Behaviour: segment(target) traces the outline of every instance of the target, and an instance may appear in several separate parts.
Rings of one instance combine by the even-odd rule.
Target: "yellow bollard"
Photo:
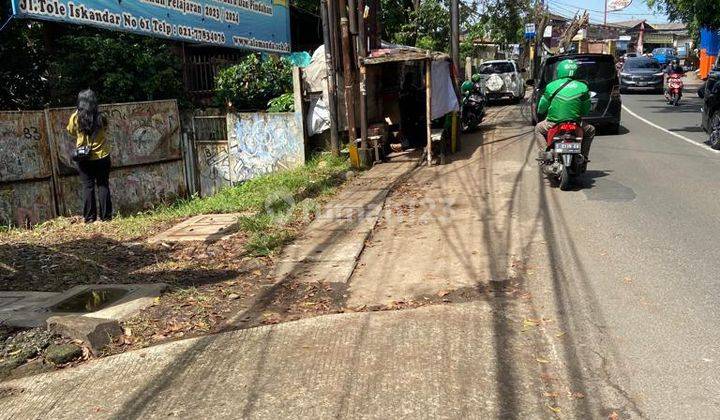
[[[451,152],[454,153],[457,151],[458,139],[459,135],[458,124],[458,112],[452,112],[452,119],[451,148]]]

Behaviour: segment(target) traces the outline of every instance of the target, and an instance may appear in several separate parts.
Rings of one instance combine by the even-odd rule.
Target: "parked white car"
[[[488,100],[507,99],[518,102],[525,97],[525,82],[522,74],[526,70],[518,68],[517,63],[513,60],[493,60],[482,63],[478,69],[484,94]]]

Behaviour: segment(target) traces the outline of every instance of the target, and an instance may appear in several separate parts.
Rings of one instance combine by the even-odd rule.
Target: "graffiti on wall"
[[[196,145],[197,163],[197,167],[200,178],[200,193],[203,197],[212,195],[216,193],[221,189],[227,186],[231,185],[232,180],[230,176],[230,157],[227,142],[219,142],[217,143],[202,143]]]
[[[51,174],[49,150],[45,128],[45,117],[42,111],[29,112],[0,112],[0,182],[48,178]]]
[[[161,101],[105,105],[101,106],[101,111],[108,120],[107,139],[111,145],[111,157],[115,168],[181,158],[181,140],[179,112],[175,101],[170,101]],[[76,173],[71,157],[72,152],[75,147],[75,139],[65,130],[74,107],[49,110],[50,130],[58,149],[60,173],[65,175]]]
[[[43,182],[25,182],[0,186],[0,224],[3,226],[20,226],[27,227],[51,219],[54,215],[54,208],[52,191],[50,181]]]
[[[293,168],[303,165],[305,160],[302,127],[294,113],[237,113],[227,115],[228,125],[228,144],[231,178],[233,182],[239,182],[253,178],[260,175],[280,170]]]
[[[80,181],[71,155],[76,142],[65,130],[73,108],[28,112],[0,112],[0,223],[4,225],[28,226],[48,220],[55,216],[57,206],[62,215],[80,214],[82,208]],[[108,139],[112,145],[113,170],[111,174],[111,186],[115,208],[123,214],[150,208],[186,195],[187,189],[181,145],[180,122],[176,101],[150,102],[107,105],[100,106],[108,121]]]
[[[127,214],[138,211],[150,209],[162,203],[168,203],[186,194],[186,188],[182,161],[162,163],[142,167],[140,171],[138,167],[116,169],[111,172],[110,185],[114,210],[121,214]],[[66,215],[78,214],[82,213],[82,189],[79,177],[63,177],[60,181],[60,187],[65,192],[61,199],[61,207]]]

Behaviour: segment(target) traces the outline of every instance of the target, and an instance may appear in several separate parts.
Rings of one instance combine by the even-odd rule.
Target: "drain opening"
[[[94,312],[106,308],[124,297],[130,292],[130,290],[118,288],[94,288],[82,292],[72,296],[49,308],[50,311],[64,313],[85,313]]]

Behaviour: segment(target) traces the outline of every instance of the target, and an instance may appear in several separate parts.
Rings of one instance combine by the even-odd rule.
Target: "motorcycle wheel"
[[[673,105],[675,106],[679,106],[680,99],[680,95],[676,94],[673,99]]]
[[[563,166],[562,173],[561,171],[559,182],[559,187],[561,191],[566,191],[570,189],[570,175],[567,167]]]
[[[720,127],[720,112],[716,111],[711,118],[710,123],[710,135],[708,143],[711,148],[716,150],[720,150],[720,130],[716,130],[716,127]]]

